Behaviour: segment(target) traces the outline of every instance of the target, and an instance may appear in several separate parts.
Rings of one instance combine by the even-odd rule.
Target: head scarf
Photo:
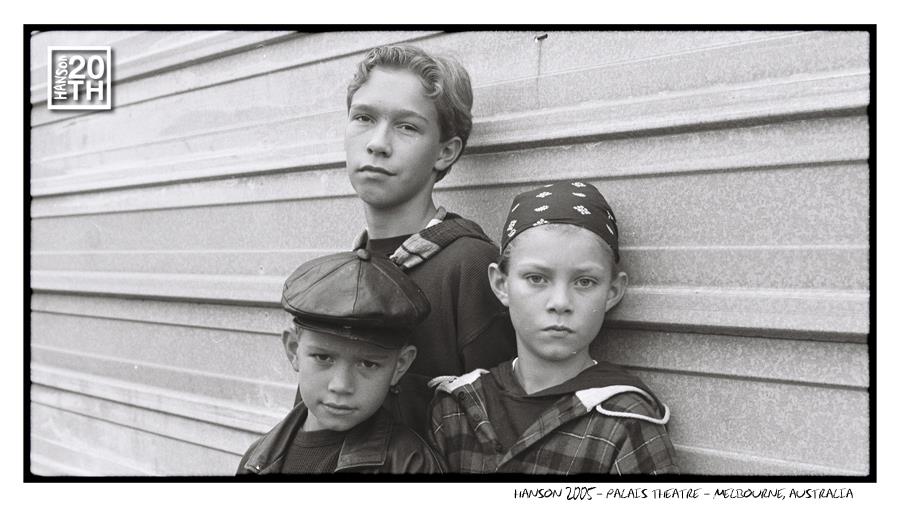
[[[532,227],[551,223],[568,224],[585,228],[601,237],[611,248],[615,257],[615,262],[619,262],[618,233],[616,219],[611,208],[601,193],[591,184],[578,181],[565,181],[547,185],[519,194],[514,199],[506,220],[501,241],[501,251],[520,233]]]

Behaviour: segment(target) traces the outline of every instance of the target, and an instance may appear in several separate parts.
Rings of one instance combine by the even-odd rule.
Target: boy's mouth
[[[370,165],[364,165],[357,169],[358,172],[367,172],[386,175],[390,176],[394,174],[390,171],[382,167]]]
[[[543,328],[542,330],[548,331],[565,332],[572,333],[575,331],[570,328],[566,326],[557,324],[553,325],[551,325]]]
[[[321,405],[326,408],[327,411],[333,414],[340,415],[344,415],[354,412],[355,408],[346,405],[330,403],[326,402],[322,402]]]

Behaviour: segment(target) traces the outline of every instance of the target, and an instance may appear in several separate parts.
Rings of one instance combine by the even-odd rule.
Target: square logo
[[[48,50],[48,110],[110,110],[112,102],[111,73],[111,46],[50,46]]]

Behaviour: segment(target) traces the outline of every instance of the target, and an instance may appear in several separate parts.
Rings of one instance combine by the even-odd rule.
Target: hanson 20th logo
[[[50,46],[48,50],[48,109],[79,110],[94,109],[111,110],[111,50],[109,46]]]

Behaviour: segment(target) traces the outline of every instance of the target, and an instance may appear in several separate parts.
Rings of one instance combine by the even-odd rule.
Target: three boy
[[[507,220],[500,263],[494,263],[498,251],[477,224],[434,206],[433,185],[445,176],[462,152],[471,129],[472,92],[467,73],[456,61],[433,57],[410,46],[386,46],[368,52],[347,90],[348,120],[345,141],[349,179],[364,205],[367,227],[354,246],[356,258],[371,264],[393,263],[406,272],[392,276],[422,287],[432,312],[398,327],[385,312],[375,319],[409,337],[409,344],[345,319],[351,311],[335,315],[333,307],[344,307],[353,293],[379,290],[377,283],[348,292],[349,280],[329,275],[305,285],[324,271],[302,267],[286,282],[283,304],[295,316],[296,330],[285,334],[285,346],[294,369],[301,373],[297,406],[280,425],[247,451],[240,470],[251,472],[327,472],[347,470],[355,447],[386,427],[400,435],[381,440],[384,451],[397,453],[394,460],[416,465],[367,468],[391,472],[436,472],[445,456],[453,472],[650,472],[677,472],[665,427],[668,412],[641,382],[618,367],[593,361],[586,350],[602,325],[604,312],[616,305],[624,293],[628,277],[618,269],[618,241],[614,215],[594,187],[577,182],[554,185],[518,196]],[[441,456],[436,455],[395,419],[430,437]],[[424,385],[428,378],[444,375],[432,384],[438,385],[430,427],[426,416],[433,393]]]

